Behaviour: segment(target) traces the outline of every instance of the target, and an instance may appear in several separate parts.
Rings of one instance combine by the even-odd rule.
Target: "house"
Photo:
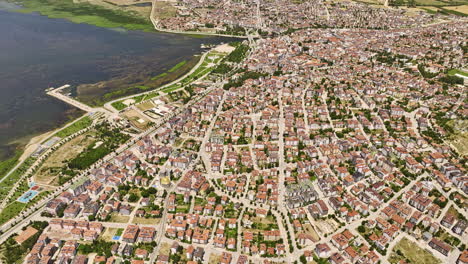
[[[123,235],[122,240],[125,242],[129,243],[133,243],[136,241],[139,231],[139,227],[135,225],[128,225]]]
[[[452,249],[452,247],[446,243],[436,238],[431,238],[433,239],[429,242],[429,246],[434,249],[438,251],[442,254],[446,256],[448,256],[449,253]]]
[[[318,257],[323,258],[328,258],[330,256],[331,250],[329,246],[325,243],[321,243],[317,244],[314,250]]]

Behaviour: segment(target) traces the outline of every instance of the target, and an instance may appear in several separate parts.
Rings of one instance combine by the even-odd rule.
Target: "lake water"
[[[33,135],[47,131],[60,126],[71,118],[80,114],[77,110],[45,94],[44,90],[49,87],[57,87],[67,84],[75,85],[95,82],[121,77],[128,70],[135,70],[135,67],[146,67],[154,77],[181,61],[190,59],[194,55],[202,52],[201,44],[215,44],[227,41],[229,39],[216,37],[195,38],[181,35],[160,33],[150,33],[101,28],[84,24],[77,24],[61,19],[52,19],[36,14],[23,14],[11,11],[11,5],[0,1],[0,161],[10,155],[15,146],[10,143],[20,140],[24,141]]]

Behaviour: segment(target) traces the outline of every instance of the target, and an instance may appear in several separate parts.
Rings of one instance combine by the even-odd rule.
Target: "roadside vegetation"
[[[87,3],[75,3],[71,0],[19,0],[19,4],[25,8],[17,11],[20,12],[28,13],[33,12],[38,12],[43,15],[53,18],[61,18],[69,20],[75,23],[83,23],[95,25],[100,27],[113,28],[117,28],[119,27],[133,30],[154,31],[154,28],[150,20],[133,13],[120,10],[113,10]]]

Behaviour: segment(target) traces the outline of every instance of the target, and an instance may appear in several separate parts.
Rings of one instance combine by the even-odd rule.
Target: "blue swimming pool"
[[[28,191],[21,196],[18,200],[18,201],[23,203],[27,203],[36,196],[39,192],[34,190],[30,190]]]
[[[112,240],[117,241],[120,239],[120,236],[113,236]]]

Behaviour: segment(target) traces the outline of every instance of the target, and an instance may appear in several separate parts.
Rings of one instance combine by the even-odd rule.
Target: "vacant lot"
[[[303,225],[305,233],[312,236],[312,237],[314,241],[315,242],[319,241],[320,238],[314,228],[309,224],[305,224]]]
[[[339,224],[335,221],[332,219],[328,219],[326,220],[319,220],[315,222],[315,224],[317,228],[317,232],[323,236],[323,235],[333,233],[339,226]]]
[[[109,220],[110,222],[121,223],[129,223],[127,222],[131,219],[130,218],[129,216],[124,216],[116,213],[112,213],[111,216],[110,220]]]
[[[66,165],[66,161],[70,160],[76,157],[95,141],[94,134],[93,132],[88,132],[73,139],[66,143],[58,149],[52,153],[49,157],[37,171],[34,177],[36,182],[41,184],[54,185],[58,185],[58,177],[62,168]]]
[[[452,127],[454,131],[454,134],[450,135],[449,141],[457,151],[460,155],[466,156],[468,153],[468,130],[467,132],[468,125],[468,121],[464,120],[457,120],[455,121],[450,121],[449,120],[448,125]]]
[[[162,255],[169,255],[170,253],[170,251],[171,245],[165,242],[164,241],[161,245],[159,253]]]
[[[113,236],[115,236],[117,232],[118,229],[116,228],[106,228],[106,230],[102,233],[101,238],[102,240],[107,241],[112,241]]]
[[[176,12],[177,12],[176,8],[170,3],[166,1],[156,1],[154,2],[155,6],[155,11],[154,15],[156,19],[163,19],[172,17],[176,16]]]
[[[211,255],[209,257],[209,262],[207,263],[212,264],[216,264],[221,263],[221,255],[213,253],[211,253]]]
[[[149,100],[147,101],[146,101],[137,105],[136,107],[142,111],[146,111],[155,107],[154,103],[150,100]]]
[[[152,218],[138,217],[134,217],[132,223],[136,224],[153,225],[159,224],[160,220],[159,218]]]
[[[140,114],[135,110],[131,109],[132,110],[125,111],[123,114],[124,117],[128,118],[128,119],[132,124],[135,127],[139,129],[145,129],[147,126],[149,122],[149,120]]]
[[[405,258],[409,260],[409,263],[422,264],[434,264],[441,263],[439,259],[435,258],[432,254],[421,248],[417,245],[404,237],[394,248],[391,257],[391,263],[398,263],[398,261]]]

